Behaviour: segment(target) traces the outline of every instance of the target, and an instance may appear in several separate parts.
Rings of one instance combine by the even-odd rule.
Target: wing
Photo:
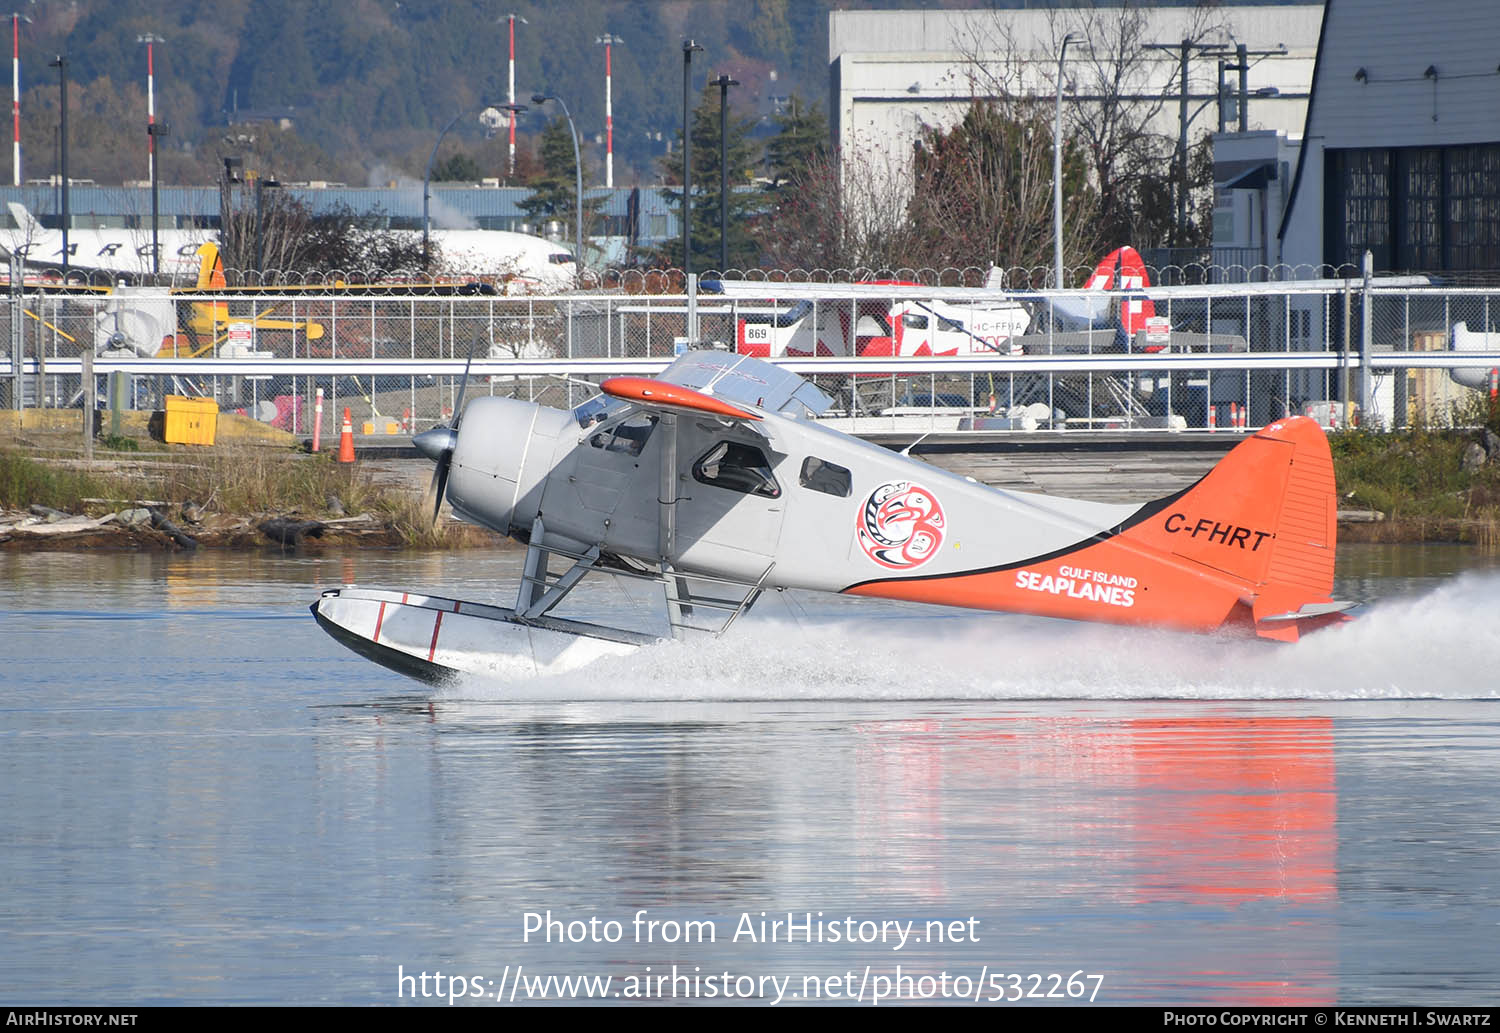
[[[707,293],[721,294],[726,297],[765,300],[817,299],[823,300],[850,299],[902,299],[917,297],[929,300],[956,301],[1012,300],[1042,296],[1031,292],[1007,290],[996,287],[933,287],[912,283],[856,283],[850,282],[824,283],[721,280],[700,282],[700,288]]]
[[[636,377],[615,377],[603,381],[599,389],[606,395],[629,402],[646,409],[697,412],[733,420],[760,421],[761,416],[692,388],[660,380]]]

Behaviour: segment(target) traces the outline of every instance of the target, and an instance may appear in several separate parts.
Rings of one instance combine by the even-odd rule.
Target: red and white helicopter
[[[1192,488],[1145,505],[1115,505],[994,489],[830,429],[813,418],[831,402],[809,382],[768,362],[724,352],[686,352],[655,379],[624,376],[604,380],[598,395],[570,411],[505,397],[475,398],[452,425],[417,434],[414,445],[435,461],[434,492],[461,518],[526,543],[524,572],[513,609],[405,591],[346,587],[325,592],[311,609],[336,639],[386,666],[435,682],[466,672],[511,677],[564,669],[652,644],[658,636],[555,615],[554,610],[585,577],[631,577],[655,583],[673,636],[723,631],[770,589],[800,589],[1085,620],[1296,640],[1306,630],[1346,619],[1347,604],[1332,601],[1336,500],[1330,450],[1318,424],[1299,416],[1273,423],[1240,444]]]
[[[935,355],[1019,355],[1032,352],[1127,350],[1153,352],[1166,349],[1171,342],[1169,321],[1157,315],[1152,300],[1144,292],[1151,284],[1144,262],[1136,249],[1124,245],[1102,258],[1082,291],[1041,293],[1003,289],[996,269],[983,288],[934,288],[903,281],[863,281],[850,284],[707,281],[702,289],[730,297],[792,303],[763,310],[741,309],[736,316],[736,352],[761,358],[800,357],[917,357]]]

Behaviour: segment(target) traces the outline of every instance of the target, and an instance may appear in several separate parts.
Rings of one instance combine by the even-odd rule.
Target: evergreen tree
[[[791,180],[812,166],[815,160],[828,154],[830,143],[830,133],[827,120],[819,106],[815,104],[810,107],[796,94],[792,94],[785,112],[777,117],[778,132],[766,144],[766,164],[772,190],[780,190]]]
[[[721,138],[719,88],[708,83],[692,116],[692,156],[691,243],[694,271],[720,268]],[[729,268],[747,268],[758,264],[760,249],[753,232],[755,219],[764,208],[765,199],[761,192],[751,188],[756,161],[755,148],[748,138],[755,119],[730,117],[727,121],[727,159],[729,194],[727,206],[728,239],[727,256]],[[680,211],[682,203],[683,160],[680,146],[660,162],[667,182],[675,182],[678,188],[661,190],[668,203]],[[671,267],[683,266],[682,241],[675,236],[656,255]]]
[[[914,187],[906,216],[922,236],[921,262],[935,267],[1046,266],[1053,256],[1052,120],[1050,111],[1036,102],[1024,101],[974,102],[962,121],[947,132],[929,129],[914,151]],[[1092,219],[1098,208],[1098,195],[1088,183],[1083,151],[1075,139],[1063,139],[1064,241],[1069,253],[1091,253],[1098,248]]]
[[[432,182],[458,182],[477,183],[483,178],[482,170],[474,158],[463,152],[456,152],[434,166],[431,177]]]
[[[528,184],[533,192],[517,205],[535,220],[558,220],[569,238],[573,237],[576,221],[578,182],[574,149],[567,120],[560,117],[549,122],[543,130],[539,150],[540,173]],[[602,199],[585,197],[583,217],[585,238],[590,234],[589,224],[595,218]],[[582,174],[586,180],[589,171],[585,168]]]

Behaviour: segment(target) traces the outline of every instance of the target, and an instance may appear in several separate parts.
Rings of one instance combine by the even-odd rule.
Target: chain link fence
[[[580,404],[592,391],[586,382],[622,372],[650,374],[689,346],[746,351],[789,363],[836,400],[829,417],[853,432],[1250,429],[1302,411],[1336,427],[1355,420],[1386,427],[1463,423],[1491,390],[1500,357],[1500,289],[1365,285],[1359,280],[1181,286],[1149,291],[1155,327],[1125,334],[1120,308],[1148,295],[1046,290],[1019,297],[994,291],[970,300],[924,294],[921,287],[893,287],[889,298],[829,289],[827,296],[777,295],[779,281],[766,279],[764,295],[683,294],[670,273],[632,273],[629,281],[557,296],[484,294],[387,285],[376,291],[269,289],[235,292],[171,292],[149,287],[119,287],[109,292],[33,288],[8,295],[0,313],[8,344],[0,361],[0,406],[11,409],[68,409],[89,405],[82,356],[91,356],[94,406],[157,411],[171,394],[202,398],[303,439],[312,436],[317,391],[323,390],[322,439],[336,435],[346,406],[358,433],[402,436],[449,420],[466,363],[473,362],[468,393],[508,394],[562,407]],[[1003,311],[1015,317],[1006,332],[982,338],[974,328]],[[1060,316],[1082,305],[1096,313],[1080,328]],[[969,275],[961,271],[935,271],[933,287]],[[927,270],[897,270],[887,279],[923,280]]]

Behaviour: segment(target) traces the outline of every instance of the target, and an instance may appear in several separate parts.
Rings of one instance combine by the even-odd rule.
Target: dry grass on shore
[[[1365,507],[1382,512],[1387,518],[1382,522],[1345,529],[1340,536],[1347,541],[1467,542],[1491,549],[1500,548],[1500,438],[1487,438],[1483,426],[1476,430],[1414,429],[1385,433],[1353,431],[1330,435],[1341,507]]]
[[[452,547],[490,540],[482,531],[449,521],[432,526],[430,512],[418,493],[374,481],[362,467],[339,465],[328,456],[259,447],[219,447],[205,450],[140,453],[97,450],[93,464],[86,464],[75,453],[39,459],[15,449],[0,449],[0,508],[23,510],[33,505],[97,516],[139,504],[158,503],[174,516],[189,504],[208,514],[220,514],[251,521],[270,516],[293,516],[307,521],[364,515],[385,532],[385,540],[412,547]]]

